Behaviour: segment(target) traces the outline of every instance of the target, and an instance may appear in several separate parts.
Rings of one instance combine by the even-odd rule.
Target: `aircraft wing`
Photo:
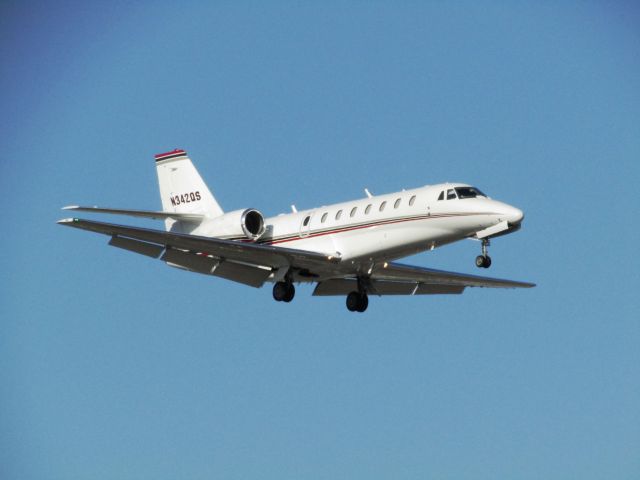
[[[175,266],[202,273],[215,275],[252,286],[259,287],[278,268],[292,266],[297,268],[310,270],[325,269],[333,264],[339,263],[340,259],[319,253],[300,250],[199,236],[79,219],[71,218],[58,221],[58,224],[104,234],[112,237],[109,244],[121,248],[152,257],[157,258],[162,254],[162,259]]]
[[[430,294],[460,294],[467,287],[514,288],[530,288],[536,285],[532,283],[498,279],[426,268],[395,263],[387,263],[374,267],[368,278],[366,286],[370,293],[378,295],[407,295]],[[337,278],[319,282],[312,295],[324,296],[333,295],[345,295],[352,291],[357,290],[357,283],[355,278]]]
[[[388,263],[386,267],[383,265],[372,271],[372,278],[381,280],[400,281],[412,281],[429,285],[440,285],[473,287],[514,288],[530,288],[536,285],[532,283],[508,280],[458,273],[407,265],[396,263]]]
[[[162,260],[175,266],[197,272],[221,277],[258,288],[278,269],[291,267],[321,274],[321,279],[315,289],[313,295],[345,295],[358,289],[355,275],[341,268],[339,258],[315,252],[252,243],[227,240],[72,218],[58,221],[62,225],[103,234],[112,237],[108,244],[155,258],[162,256]],[[520,288],[531,288],[536,284],[443,271],[391,262],[377,265],[373,268],[366,281],[367,290],[373,295],[460,294],[467,287]],[[313,273],[308,280],[315,281]]]
[[[91,207],[81,206],[67,206],[62,208],[64,210],[68,210],[110,214],[125,215],[134,217],[155,219],[162,220],[169,218],[178,220],[198,222],[204,219],[204,215],[189,213],[182,213],[159,211],[133,210],[129,209],[121,209],[103,208],[95,206]]]

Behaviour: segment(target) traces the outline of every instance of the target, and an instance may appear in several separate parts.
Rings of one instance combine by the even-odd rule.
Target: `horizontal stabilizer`
[[[202,214],[188,213],[181,213],[162,211],[152,211],[123,209],[118,209],[94,207],[74,206],[68,206],[63,208],[63,210],[69,210],[99,213],[115,214],[143,218],[147,218],[161,220],[172,219],[193,222],[200,222],[206,217]]]

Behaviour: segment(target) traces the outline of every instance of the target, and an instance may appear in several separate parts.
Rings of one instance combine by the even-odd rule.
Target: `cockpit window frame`
[[[462,186],[460,187],[455,187],[454,189],[458,198],[458,199],[462,199],[477,198],[478,196],[486,198],[486,195],[481,191],[475,187],[467,186]]]

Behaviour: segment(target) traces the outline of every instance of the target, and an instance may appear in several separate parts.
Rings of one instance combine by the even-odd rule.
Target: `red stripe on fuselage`
[[[348,226],[317,233],[311,233],[305,236],[300,236],[298,233],[291,237],[278,240],[261,242],[264,244],[272,245],[294,241],[318,237],[331,234],[334,234],[351,231],[382,225],[386,225],[421,220],[443,218],[457,216],[465,216],[484,215],[488,213],[468,213],[466,214],[453,214],[427,215],[401,219],[393,219],[374,222],[370,222],[366,224],[350,227]]]

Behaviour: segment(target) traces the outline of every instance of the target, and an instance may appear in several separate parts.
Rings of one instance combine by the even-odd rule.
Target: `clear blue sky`
[[[639,196],[640,170],[640,7],[631,2],[415,2],[400,5],[382,2],[219,2],[3,2],[0,8],[0,76],[3,225],[0,277],[0,477],[26,479],[352,479],[640,478]],[[153,155],[177,147],[186,149],[226,210],[254,207],[271,214],[361,197],[364,186],[376,194],[443,181],[466,181],[527,212],[522,232],[494,241],[492,275],[535,282],[540,286],[530,291],[473,289],[454,297],[372,298],[366,315],[349,314],[342,298],[310,298],[311,287],[300,287],[292,304],[274,303],[270,292],[171,269],[156,261],[106,246],[106,237],[56,226],[63,205],[80,204],[149,209],[160,209]],[[474,273],[478,243],[465,242],[408,259],[420,265]]]

